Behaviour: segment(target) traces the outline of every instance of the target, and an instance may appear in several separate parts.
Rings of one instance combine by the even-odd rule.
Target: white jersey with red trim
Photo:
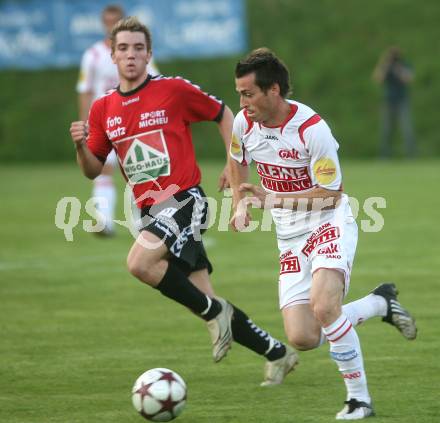
[[[251,161],[255,161],[257,173],[260,177],[262,187],[267,191],[273,193],[297,193],[306,192],[317,186],[330,190],[340,190],[342,185],[342,176],[337,151],[339,146],[326,122],[308,106],[288,99],[291,111],[285,122],[279,127],[267,127],[259,123],[252,122],[248,117],[244,109],[239,112],[234,120],[233,135],[230,151],[232,158],[244,165],[249,165]],[[303,209],[299,207],[297,211],[286,209],[275,208],[271,210],[279,239],[288,239],[311,231],[322,222],[328,221],[335,212],[334,210],[320,211],[307,211],[305,203]],[[347,196],[343,195],[343,199],[338,209],[341,213],[350,213]]]
[[[78,93],[93,92],[93,100],[100,97],[109,90],[118,86],[119,82],[117,67],[112,61],[111,56],[111,50],[102,39],[94,44],[84,52],[81,62],[79,78],[77,84],[76,89]],[[152,59],[147,67],[148,73],[154,76],[158,75],[158,70]]]

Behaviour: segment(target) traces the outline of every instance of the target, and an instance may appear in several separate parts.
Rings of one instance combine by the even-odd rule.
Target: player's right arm
[[[102,98],[95,101],[92,105],[89,113],[87,122],[81,121],[72,122],[70,130],[71,136],[77,152],[77,161],[84,175],[90,179],[96,178],[101,172],[107,157],[113,148],[113,146],[107,135],[105,127],[106,115],[105,113],[106,109],[105,103],[106,99]]]
[[[71,137],[76,149],[77,157],[77,161],[83,173],[87,178],[92,179],[96,178],[101,172],[103,167],[103,163],[91,152],[87,145],[86,141],[88,134],[87,123],[84,121],[76,121],[71,123],[70,130]]]
[[[240,190],[240,185],[248,181],[249,169],[247,165],[243,165],[239,163],[232,158],[229,158],[229,180],[232,191],[233,205],[233,214],[230,223],[231,226],[234,231],[239,231],[250,225],[249,224],[251,217],[247,206],[242,200],[246,195],[246,193]]]

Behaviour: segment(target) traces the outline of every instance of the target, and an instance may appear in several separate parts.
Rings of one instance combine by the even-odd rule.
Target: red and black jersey
[[[116,151],[122,172],[132,187],[139,208],[163,201],[174,193],[182,191],[200,183],[201,173],[196,161],[190,126],[192,122],[207,121],[220,121],[223,115],[224,105],[221,101],[203,91],[197,86],[182,78],[154,77],[148,76],[145,82],[133,91],[122,93],[117,88],[94,102],[89,114],[89,132],[87,143],[91,152],[103,162],[112,149]]]

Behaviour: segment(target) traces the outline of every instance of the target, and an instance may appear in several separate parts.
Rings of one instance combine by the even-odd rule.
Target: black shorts
[[[208,258],[200,235],[205,231],[205,225],[208,215],[208,204],[203,191],[200,186],[196,186],[183,191],[176,194],[167,200],[159,204],[142,208],[141,214],[142,220],[143,230],[150,232],[161,238],[169,250],[170,256],[169,260],[174,263],[187,275],[198,270],[207,269],[210,274],[212,271],[212,266]]]

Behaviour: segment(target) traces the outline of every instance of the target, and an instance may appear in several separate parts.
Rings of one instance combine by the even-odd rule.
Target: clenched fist
[[[71,137],[73,141],[73,142],[77,148],[81,146],[82,146],[86,139],[88,134],[88,126],[87,122],[81,121],[76,121],[71,123],[70,130]]]

